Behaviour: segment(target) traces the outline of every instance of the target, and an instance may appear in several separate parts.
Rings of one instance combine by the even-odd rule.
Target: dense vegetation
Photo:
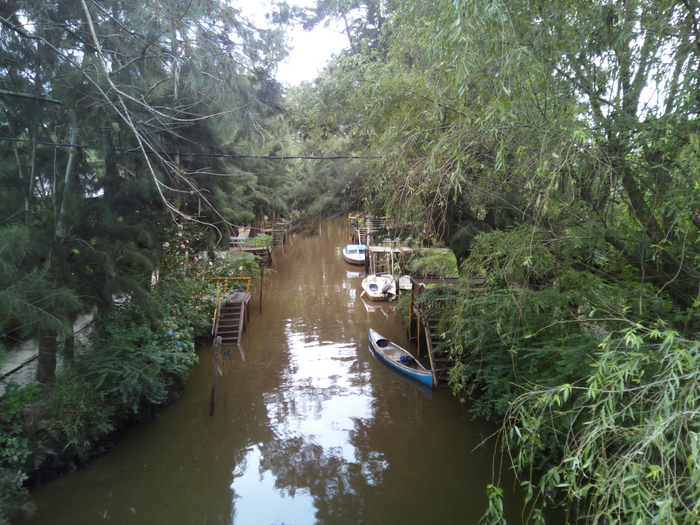
[[[319,3],[327,16],[346,21],[351,47],[314,85],[303,85],[296,94],[299,110],[318,131],[346,139],[349,152],[369,157],[372,176],[365,179],[367,205],[373,212],[425,225],[455,251],[463,275],[488,278],[479,291],[465,288],[443,319],[442,332],[457,364],[450,377],[456,395],[473,398],[476,414],[503,422],[502,440],[532,502],[528,517],[542,522],[542,509],[556,500],[571,509],[571,519],[585,516],[593,523],[695,523],[700,520],[698,444],[700,349],[699,318],[699,215],[700,7],[695,1],[565,2],[409,0],[401,3],[381,2]],[[489,521],[500,523],[498,480],[493,481]]]
[[[103,360],[116,371],[99,385],[106,387],[132,362],[148,369],[138,346],[104,354],[98,348],[115,348],[106,338],[94,341],[96,351],[73,357],[72,373],[55,376],[55,354],[60,341],[69,362],[73,356],[70,324],[77,314],[94,305],[105,319],[96,333],[133,341],[150,339],[153,330],[159,362],[172,364],[156,292],[150,290],[151,270],[164,264],[174,222],[196,221],[203,230],[188,237],[190,255],[213,246],[219,233],[288,209],[315,219],[358,208],[421,226],[412,232],[440,238],[456,253],[461,275],[486,278],[486,286],[455,295],[440,326],[456,364],[450,380],[456,396],[473,398],[477,415],[504,422],[501,437],[531,501],[528,518],[542,523],[542,509],[557,501],[593,523],[694,523],[700,521],[700,395],[697,378],[700,373],[700,200],[700,4],[684,1],[571,2],[403,0],[320,1],[309,14],[282,5],[274,20],[296,15],[309,27],[335,18],[344,26],[349,46],[316,81],[292,88],[285,99],[273,76],[275,64],[284,54],[280,30],[259,31],[226,4],[159,1],[137,6],[120,1],[81,1],[8,3],[0,9],[0,126],[4,140],[0,150],[0,329],[4,341],[38,335],[41,342],[39,378],[46,394],[69,381],[93,382],[91,359]],[[3,448],[3,482],[17,487],[26,457],[11,452],[22,443],[17,420],[32,391],[9,391]],[[150,391],[117,392],[133,409],[143,398],[159,404],[165,394],[157,382]],[[498,479],[493,482],[488,520],[500,523]],[[282,163],[257,156],[281,154],[333,158]],[[182,371],[165,368],[161,376],[165,389]],[[132,298],[127,308],[114,308],[120,293]],[[232,153],[216,159],[184,153]],[[131,334],[133,316],[144,317]]]
[[[261,158],[275,151],[286,134],[281,105],[282,88],[274,78],[276,64],[285,54],[281,29],[258,29],[225,2],[146,2],[71,0],[58,2],[5,1],[0,10],[0,349],[32,337],[39,342],[37,383],[20,388],[9,386],[0,401],[0,523],[21,504],[27,483],[86,462],[126,419],[145,415],[176,397],[193,362],[195,332],[205,332],[211,321],[215,283],[205,277],[259,274],[255,260],[229,261],[213,257],[218,242],[243,224],[258,226],[265,216],[287,210],[279,191],[289,183],[288,167]],[[87,342],[76,344],[72,328],[76,317],[94,311],[97,319]]]

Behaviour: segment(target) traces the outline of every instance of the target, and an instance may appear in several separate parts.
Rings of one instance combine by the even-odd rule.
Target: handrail
[[[432,352],[431,335],[427,325],[424,325],[425,330],[425,334],[428,348],[428,354],[432,372],[434,385],[436,389],[439,383],[437,373],[433,359]]]
[[[226,293],[228,285],[228,280],[241,280],[245,279],[248,281],[246,287],[246,292],[249,292],[251,277],[245,276],[239,277],[231,276],[226,277],[208,277],[203,279],[208,280],[222,280],[226,281],[224,284],[224,293]],[[217,289],[218,291],[218,284]]]

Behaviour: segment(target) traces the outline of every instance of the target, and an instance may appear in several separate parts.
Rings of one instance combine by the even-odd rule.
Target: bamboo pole
[[[421,357],[421,353],[420,351],[421,347],[420,342],[420,309],[417,314],[417,331],[416,329],[417,335],[417,351],[418,357]]]

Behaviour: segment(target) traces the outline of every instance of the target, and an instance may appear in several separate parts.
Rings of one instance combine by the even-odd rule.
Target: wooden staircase
[[[363,244],[367,246],[369,245],[368,240],[369,242],[371,228],[364,226],[360,227],[358,226],[353,230],[352,240],[354,244]]]
[[[376,253],[372,261],[373,264],[371,269],[371,273],[379,275],[380,274],[393,274],[393,253]]]
[[[222,346],[240,346],[242,334],[245,330],[249,314],[248,305],[250,297],[250,293],[244,292],[236,292],[229,295],[222,303],[219,309],[214,329],[214,339],[221,336],[221,342]]]

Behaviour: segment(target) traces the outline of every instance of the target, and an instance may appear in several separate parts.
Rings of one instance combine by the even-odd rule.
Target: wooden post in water
[[[211,399],[210,406],[210,416],[213,416],[215,408],[215,400],[216,384],[218,368],[218,364],[222,340],[221,336],[217,336],[214,347],[213,375],[212,378]]]
[[[264,267],[261,264],[261,273],[260,292],[259,309],[260,309],[259,313],[262,313],[263,288]]]

